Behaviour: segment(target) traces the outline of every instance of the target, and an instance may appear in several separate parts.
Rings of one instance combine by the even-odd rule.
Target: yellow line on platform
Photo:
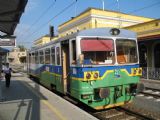
[[[66,118],[64,118],[60,112],[54,107],[53,108],[53,104],[52,106],[48,101],[44,100],[41,101],[44,103],[51,111],[52,109],[52,113],[53,112],[62,120],[66,120]]]
[[[46,100],[43,100],[45,98],[42,97],[42,96],[35,91],[34,90],[32,87],[27,84],[26,85],[23,81],[22,84],[24,85],[29,89],[38,97],[41,99],[43,99],[41,100],[40,101],[44,104],[54,113],[62,120],[67,120],[67,119],[63,117],[63,115],[55,108],[57,107],[55,107]],[[35,84],[36,84],[36,83],[35,82]]]

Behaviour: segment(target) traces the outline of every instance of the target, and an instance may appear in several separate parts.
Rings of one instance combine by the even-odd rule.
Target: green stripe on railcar
[[[41,77],[40,82],[44,85],[49,88],[51,88],[51,85],[54,85],[56,90],[62,93],[63,93],[63,87],[61,81],[62,83],[61,79],[61,75],[53,73],[46,71],[42,73],[41,72]]]

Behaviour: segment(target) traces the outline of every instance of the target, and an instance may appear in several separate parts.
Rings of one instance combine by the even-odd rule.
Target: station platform
[[[81,109],[69,102],[52,92],[48,90],[42,86],[38,84],[26,77],[22,76],[19,74],[17,75],[13,75],[11,82],[11,86],[8,88],[5,87],[5,81],[3,80],[0,81],[0,88],[1,92],[0,99],[1,99],[0,106],[0,120],[97,120],[97,119]]]

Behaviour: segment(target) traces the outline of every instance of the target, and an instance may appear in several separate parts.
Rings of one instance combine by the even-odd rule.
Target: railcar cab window
[[[48,49],[45,49],[45,64],[50,64],[50,48],[46,48]]]
[[[121,39],[117,39],[116,41],[117,57],[117,62],[120,64],[133,63],[137,63],[138,61],[137,49],[136,42],[135,40]]]
[[[108,65],[113,64],[115,63],[114,46],[114,41],[110,39],[104,39],[98,38],[96,39],[90,38],[86,39],[82,39],[80,43],[81,45],[81,47],[82,53],[84,57],[83,64],[92,64],[99,65],[103,64]]]
[[[55,47],[52,47],[51,50],[51,52],[52,64],[55,65]]]
[[[41,51],[39,51],[40,64],[44,64],[44,53],[42,49]]]

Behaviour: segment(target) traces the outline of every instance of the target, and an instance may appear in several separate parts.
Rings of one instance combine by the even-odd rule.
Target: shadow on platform
[[[32,83],[34,84],[33,86],[29,85],[29,83],[23,81],[17,80],[12,80],[11,82],[11,86],[8,88],[5,87],[5,81],[2,81],[0,82],[1,86],[2,96],[4,99],[4,101],[2,102],[0,102],[0,120],[38,120],[42,119],[40,117],[41,107],[40,100],[46,100],[46,99],[40,92],[40,87],[38,84]],[[35,90],[36,88],[36,92]]]

